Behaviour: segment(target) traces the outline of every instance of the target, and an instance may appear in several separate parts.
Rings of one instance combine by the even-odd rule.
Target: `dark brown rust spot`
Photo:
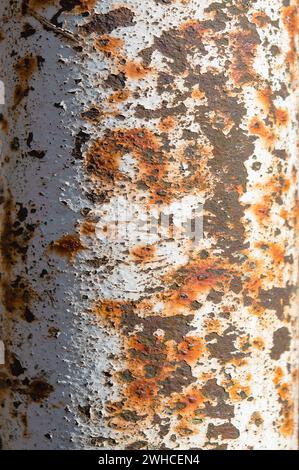
[[[291,337],[290,332],[287,327],[282,327],[280,328],[274,332],[273,337],[273,346],[270,355],[272,359],[277,360],[278,360],[285,351],[289,351],[290,347]]]
[[[250,23],[243,16],[243,29],[230,35],[230,38],[234,52],[234,60],[231,69],[231,73],[234,83],[239,86],[251,84],[257,80],[258,76],[254,68],[254,64],[257,48],[261,41],[254,25]]]
[[[94,15],[91,21],[82,27],[82,30],[88,34],[95,33],[102,35],[105,34],[110,34],[114,29],[125,27],[129,27],[134,25],[134,18],[135,14],[129,8],[125,7],[121,7],[112,10],[105,14],[98,14]]]
[[[30,383],[26,391],[26,392],[34,402],[39,402],[44,400],[48,398],[48,397],[54,390],[53,386],[48,383],[43,379],[41,379],[37,378],[30,382]]]
[[[14,107],[18,106],[24,98],[28,95],[30,88],[29,84],[33,74],[37,71],[38,67],[38,58],[29,54],[24,57],[20,59],[17,63],[15,67],[18,77],[19,82],[15,89],[14,96]]]
[[[63,236],[58,240],[55,240],[57,241],[51,243],[50,248],[50,249],[56,253],[61,256],[65,256],[71,258],[72,258],[77,255],[80,251],[85,249],[84,245],[81,243],[80,238],[77,234],[71,235],[72,234],[68,234]]]
[[[238,429],[231,423],[227,423],[219,425],[215,425],[211,423],[210,423],[208,427],[207,436],[208,439],[218,439],[219,437],[224,440],[229,439],[229,440],[233,439],[237,439],[240,435],[240,433]]]

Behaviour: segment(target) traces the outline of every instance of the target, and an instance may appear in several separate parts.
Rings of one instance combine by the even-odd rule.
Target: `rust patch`
[[[247,385],[241,385],[239,381],[235,380],[230,381],[232,382],[225,382],[225,388],[227,391],[233,403],[234,402],[238,402],[248,398],[251,394],[251,390],[249,386]]]
[[[276,137],[275,132],[274,134],[273,130],[266,126],[266,125],[262,120],[257,117],[253,117],[249,123],[249,130],[250,134],[257,136],[262,140],[267,148],[268,148],[272,147],[275,141]]]
[[[278,126],[285,126],[288,124],[289,120],[289,115],[287,110],[286,109],[278,108],[275,113],[276,117],[276,122]]]
[[[231,69],[231,73],[234,83],[239,86],[252,84],[258,79],[258,75],[254,68],[254,64],[257,48],[261,41],[255,27],[247,21],[243,26],[244,30],[237,32],[231,33],[230,39],[234,53],[234,60]]]
[[[1,129],[6,135],[8,132],[8,127],[9,129],[8,120],[2,115],[4,114],[0,114],[0,123]]]
[[[18,61],[15,67],[18,77],[19,84],[16,86],[14,94],[14,107],[18,106],[24,98],[28,95],[30,88],[30,81],[33,75],[38,69],[38,59],[32,55],[29,54],[22,58]]]
[[[155,246],[151,245],[140,245],[132,248],[130,252],[131,255],[137,263],[148,262],[149,262],[153,260],[155,256],[156,250]]]
[[[133,11],[126,7],[121,7],[112,10],[105,14],[98,14],[94,15],[91,21],[82,27],[82,29],[86,34],[96,33],[101,35],[106,34],[110,34],[114,30],[118,28],[129,27],[134,25],[134,17],[135,15]]]
[[[257,27],[261,28],[265,28],[270,22],[271,21],[268,15],[261,11],[255,11],[252,16],[252,20]]]
[[[274,107],[273,100],[273,94],[271,88],[267,87],[267,88],[260,89],[257,93],[258,98],[260,101],[263,107],[264,112],[267,114],[271,111],[272,111]]]
[[[124,90],[120,90],[113,93],[109,96],[108,101],[111,104],[116,105],[125,101],[129,98],[131,94],[129,90],[125,89]]]
[[[291,67],[292,67],[297,59],[296,48],[296,37],[298,34],[299,28],[298,13],[297,6],[288,6],[283,8],[282,13],[282,20],[285,27],[289,35],[290,44],[290,48],[286,58]]]
[[[138,162],[136,169],[138,172],[138,178],[150,192],[151,198],[155,201],[157,198],[162,199],[167,199],[167,193],[162,193],[163,187],[163,177],[166,171],[166,164],[165,157],[161,149],[161,144],[156,136],[146,129],[119,129],[119,130],[107,133],[106,137],[94,143],[87,152],[85,158],[86,169],[88,173],[94,176],[106,185],[107,189],[113,189],[113,181],[118,179],[126,181],[128,177],[119,171],[120,159],[127,153],[131,152]]]
[[[289,331],[287,327],[281,327],[281,328],[275,331],[273,337],[273,346],[270,355],[273,360],[278,360],[284,352],[289,350],[290,348],[291,336]]]
[[[54,390],[53,386],[48,383],[43,379],[38,379],[38,378],[31,381],[26,391],[26,392],[34,402],[40,402],[48,398],[48,397]]]
[[[230,269],[229,265],[220,262],[215,259],[203,260],[196,262],[191,262],[185,265],[166,276],[164,280],[170,285],[175,283],[178,287],[172,292],[166,294],[167,301],[166,308],[170,312],[178,312],[185,308],[192,309],[192,307],[203,295],[207,296],[212,290],[219,292],[220,297],[224,295],[224,291],[229,287],[233,274]]]
[[[186,336],[183,342],[179,343],[177,348],[178,352],[177,356],[179,360],[183,360],[191,366],[195,365],[202,355],[205,350],[204,345],[203,339],[191,336]]]
[[[121,323],[122,316],[126,311],[128,306],[125,302],[119,301],[111,301],[113,300],[107,301],[104,300],[99,302],[95,305],[94,310],[97,316],[105,322],[103,323],[110,325],[114,327],[119,327]]]
[[[171,116],[167,116],[169,117],[164,118],[160,121],[159,128],[161,132],[169,132],[175,129],[177,122],[175,118]]]
[[[154,423],[163,409],[167,400],[174,405],[181,390],[193,383],[195,379],[192,375],[190,365],[195,363],[203,351],[203,344],[200,338],[185,336],[189,329],[189,318],[180,316],[166,317],[148,315],[142,319],[139,315],[143,308],[142,303],[104,300],[95,305],[95,312],[98,318],[106,324],[117,328],[123,343],[123,355],[125,367],[117,376],[122,385],[123,399],[119,402],[107,404],[109,426],[119,430],[133,430],[135,421]],[[186,393],[187,402],[191,408],[195,406],[195,395],[190,393]]]
[[[94,237],[92,236],[94,236],[96,232],[96,228],[97,222],[91,219],[85,219],[80,225],[80,234],[84,236]]]
[[[257,337],[252,340],[252,345],[256,348],[260,350],[264,350],[265,348],[265,343],[263,338],[261,337]]]
[[[239,431],[232,423],[227,423],[219,425],[215,425],[211,423],[210,423],[208,427],[207,436],[208,439],[216,439],[216,440],[220,437],[224,440],[236,439],[240,436],[240,432]]]
[[[262,415],[258,412],[254,412],[251,417],[250,422],[254,424],[257,427],[261,427],[264,422]]]
[[[290,437],[294,434],[295,428],[295,407],[294,402],[292,396],[292,388],[287,382],[283,382],[284,372],[280,366],[275,371],[275,373],[273,381],[276,387],[278,395],[281,405],[281,417],[278,422],[279,428],[280,433],[285,437]]]
[[[65,256],[71,259],[75,256],[81,251],[85,249],[84,245],[81,243],[80,238],[77,234],[71,235],[73,234],[66,234],[59,239],[55,241],[50,244],[50,249],[56,253],[61,256]]]
[[[124,72],[127,77],[128,78],[134,80],[139,80],[144,78],[149,72],[150,74],[151,69],[144,67],[142,64],[134,62],[127,62],[125,66],[124,67]]]
[[[112,37],[108,35],[103,35],[101,36],[95,40],[95,45],[96,49],[105,54],[109,56],[113,56],[114,57],[118,55],[119,51],[123,46],[125,42],[121,39]]]
[[[203,99],[205,97],[205,93],[204,92],[200,90],[198,86],[195,86],[192,91],[191,95],[194,100],[199,100],[199,101]]]
[[[30,241],[33,237],[36,225],[27,222],[28,210],[23,204],[17,203],[9,195],[4,203],[3,212],[2,224],[0,236],[0,245],[2,266],[8,271],[13,267],[20,258],[25,261]]]

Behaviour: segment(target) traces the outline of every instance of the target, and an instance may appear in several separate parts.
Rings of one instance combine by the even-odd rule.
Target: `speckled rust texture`
[[[264,448],[291,449],[296,445],[297,414],[296,313],[295,304],[298,262],[295,233],[298,228],[296,137],[297,118],[294,104],[298,86],[298,14],[296,2],[279,0],[274,9],[267,0],[202,2],[196,0],[150,1],[144,12],[140,1],[110,2],[40,2],[31,0],[23,3],[24,22],[32,10],[46,15],[50,6],[52,26],[67,26],[81,46],[68,43],[86,73],[77,82],[83,87],[77,98],[74,91],[76,131],[72,130],[72,164],[77,170],[74,180],[81,199],[71,207],[78,215],[72,231],[65,231],[47,244],[46,255],[53,264],[63,262],[76,274],[69,309],[75,307],[82,317],[78,324],[78,345],[86,371],[90,366],[87,360],[104,363],[101,376],[76,390],[70,386],[71,403],[64,403],[78,424],[72,440],[78,448],[149,449],[155,448],[240,449]],[[136,209],[135,218],[151,213],[159,218],[180,202],[185,208],[188,200],[203,204],[204,234],[196,247],[187,239],[177,242],[171,226],[166,241],[158,238],[147,241],[134,235],[134,242],[110,238],[109,228],[113,223],[113,207],[125,199]],[[26,253],[35,229],[24,226],[26,216],[9,195],[5,201],[0,243],[5,274],[2,280],[2,302],[8,314],[26,316],[36,298],[28,279],[18,279],[13,268],[17,263],[26,263]],[[43,376],[27,378],[21,358],[10,352],[10,370],[3,375],[3,397],[7,397],[7,387],[28,401],[47,406],[56,385]],[[13,95],[12,110],[24,105],[31,92],[31,79],[39,74],[44,59],[31,53],[16,59],[15,72],[18,80]],[[103,360],[96,355],[96,332],[103,334]],[[31,157],[46,158],[46,151],[36,151]],[[93,334],[86,343],[83,334],[90,328]],[[31,427],[24,418],[25,438]],[[22,231],[14,223],[21,214]],[[34,325],[37,320],[29,315],[26,322]],[[159,9],[157,19],[150,9]],[[270,443],[263,440],[266,432]]]

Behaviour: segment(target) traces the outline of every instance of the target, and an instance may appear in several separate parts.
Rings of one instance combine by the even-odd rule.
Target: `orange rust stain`
[[[130,96],[130,92],[131,91],[123,89],[125,90],[120,90],[115,92],[109,96],[108,101],[111,104],[116,104],[121,103],[127,100]]]
[[[101,139],[93,144],[88,151],[85,157],[86,170],[94,177],[109,185],[108,190],[116,179],[127,181],[128,177],[119,170],[120,160],[125,154],[130,152],[137,160],[136,167],[138,174],[138,178],[148,190],[150,194],[150,203],[154,203],[158,200],[166,201],[172,196],[167,191],[163,190],[163,186],[165,179],[167,165],[167,161],[164,153],[160,149],[161,145],[159,140],[153,133],[146,129],[141,128],[139,129],[120,129],[108,133],[105,138]]]
[[[185,417],[186,415],[190,417],[194,416],[195,411],[197,411],[203,408],[204,402],[208,401],[200,390],[194,387],[190,387],[183,395],[175,395],[171,402],[176,409],[177,409],[177,413]]]
[[[200,338],[192,336],[186,336],[183,342],[179,343],[177,348],[178,350],[178,356],[177,356],[179,360],[183,360],[191,366],[196,364],[196,363],[201,357],[204,351],[204,347],[203,340]]]
[[[144,78],[151,72],[150,68],[145,67],[141,64],[133,62],[127,62],[125,66],[124,67],[124,71],[127,77],[133,80],[139,80]]]
[[[80,238],[77,234],[71,235],[73,234],[67,234],[65,235],[64,235],[59,239],[51,243],[50,248],[50,249],[56,253],[61,256],[65,256],[71,258],[72,258],[81,251],[85,249],[84,245],[81,244]]]
[[[277,125],[280,126],[285,126],[288,124],[289,120],[289,115],[287,110],[281,108],[277,108],[275,111],[275,116]]]
[[[193,88],[192,93],[191,95],[194,100],[201,100],[205,97],[205,93],[201,91],[198,87],[199,86],[197,86]]]
[[[289,35],[290,45],[290,49],[287,55],[287,62],[292,65],[293,65],[297,57],[296,52],[296,37],[298,33],[299,29],[298,10],[297,6],[289,6],[282,9],[282,17],[283,23]]]
[[[265,344],[264,339],[260,337],[257,337],[252,340],[252,345],[259,350],[264,350],[265,348]]]
[[[249,346],[249,335],[245,335],[238,338],[238,348],[243,351],[244,351],[248,350]]]
[[[93,310],[96,315],[105,322],[112,325],[114,327],[119,327],[121,323],[121,319],[124,312],[125,302],[121,301],[113,300],[104,300],[99,302],[95,305]]]
[[[135,380],[132,384],[127,387],[127,394],[129,398],[130,404],[133,408],[137,409],[139,408],[143,409],[149,406],[153,406],[153,398],[157,395],[158,391],[158,387],[154,380],[148,380],[148,381],[140,379],[141,380]]]
[[[260,203],[256,204],[253,204],[251,208],[256,217],[262,222],[264,218],[268,218],[270,214],[270,208],[268,205]]]
[[[269,87],[260,90],[257,92],[258,98],[260,101],[262,105],[265,112],[268,113],[269,113],[269,111],[273,109],[273,98],[272,91]]]
[[[280,214],[280,217],[286,221],[289,221],[291,216],[290,217],[290,212],[283,208],[280,211],[279,216]]]
[[[270,20],[269,16],[265,14],[266,13],[259,11],[257,11],[253,13],[252,18],[253,23],[260,28],[264,28],[269,24]]]
[[[250,134],[255,135],[259,137],[263,140],[267,147],[268,147],[272,146],[276,138],[275,133],[265,125],[266,124],[257,117],[253,117],[249,123],[249,130]]]
[[[288,192],[290,188],[291,184],[291,180],[284,175],[285,174],[280,174],[275,175],[271,178],[267,184],[267,186],[274,196]]]
[[[140,263],[144,262],[148,262],[153,260],[155,256],[156,252],[156,247],[152,245],[140,245],[133,247],[130,251],[131,256],[135,259],[135,261]]]
[[[169,132],[175,129],[177,122],[175,118],[171,116],[168,116],[160,121],[159,127],[160,131],[165,132]]]
[[[229,283],[232,277],[232,273],[229,266],[224,265],[216,260],[205,260],[207,261],[193,262],[188,264],[169,275],[165,276],[164,280],[171,285],[174,283],[179,286],[168,294],[165,308],[165,312],[171,314],[186,309],[192,308],[193,303],[197,301],[201,294],[206,294],[213,288],[218,289],[225,289],[229,287]]]
[[[218,333],[222,332],[222,327],[221,323],[219,319],[210,319],[206,322],[205,326],[207,330],[209,333],[214,332]]]
[[[289,384],[285,383],[284,383],[280,385],[278,389],[278,393],[282,401],[286,401],[290,395],[290,389]]]
[[[206,34],[210,31],[210,28],[205,27],[200,21],[196,20],[190,20],[180,25],[180,32],[181,30],[184,35],[192,34],[191,35],[197,34],[200,38],[201,37]]]
[[[95,45],[96,49],[105,54],[113,56],[113,57],[118,55],[119,50],[123,47],[124,43],[125,42],[121,39],[109,36],[110,35],[103,35],[101,36],[95,40]]]
[[[163,149],[159,138],[152,132],[144,128],[126,129],[121,128],[114,131],[107,131],[106,136],[93,143],[85,155],[85,167],[92,180],[100,183],[106,191],[113,191],[115,181],[120,180],[129,184],[134,178],[146,193],[147,203],[154,204],[169,203],[176,195],[180,195],[185,191],[204,191],[209,181],[207,177],[208,172],[206,162],[211,156],[211,149],[207,146],[198,146],[198,153],[201,157],[199,161],[195,156],[186,154],[184,148],[178,149],[175,160],[173,154]],[[137,162],[133,161],[134,176],[130,176],[120,170],[121,158],[129,152]],[[180,170],[180,162],[188,162],[195,169],[186,177]],[[168,176],[170,168],[177,173],[177,178],[170,180]]]
[[[284,373],[281,367],[277,367],[275,370],[273,381],[274,385],[278,385],[281,381],[281,380],[284,376]]]
[[[274,244],[270,244],[269,249],[271,255],[275,264],[280,264],[284,261],[285,255],[285,249],[273,243]]]
[[[89,236],[94,236],[95,234],[97,222],[90,220],[86,219],[88,220],[84,220],[80,225],[80,232],[82,235]]]
[[[250,422],[254,424],[258,427],[262,425],[264,421],[261,414],[258,412],[254,412],[251,416]]]
[[[292,407],[291,408],[284,411],[283,414],[284,416],[283,421],[280,427],[281,434],[285,437],[290,437],[294,434],[295,426],[295,420],[294,413],[293,408],[294,410],[294,405],[287,405]]]
[[[274,264],[278,265],[282,263],[284,261],[285,253],[285,249],[277,244],[273,243],[272,243],[259,242],[255,244],[256,247],[263,250],[263,251],[268,252],[273,260]]]
[[[276,367],[274,375],[273,382],[277,389],[278,395],[280,399],[281,405],[281,416],[279,428],[282,435],[287,438],[292,436],[295,430],[295,409],[294,402],[292,396],[292,392],[291,387],[287,382],[282,382],[284,375],[284,373],[281,367]]]
[[[37,71],[38,67],[38,63],[37,58],[29,54],[22,58],[16,63],[15,67],[18,77],[19,82],[15,89],[14,96],[14,107],[18,106],[23,99],[28,95],[29,89],[29,84],[33,74]]]
[[[268,224],[271,215],[271,211],[272,207],[275,202],[276,198],[289,191],[291,184],[291,180],[281,173],[278,173],[273,176],[263,183],[258,183],[256,186],[257,189],[261,190],[265,193],[260,202],[251,206],[251,210],[255,215],[259,221],[260,225]],[[283,212],[279,212],[281,216],[287,215]]]
[[[280,430],[281,434],[285,437],[289,437],[293,435],[295,428],[294,403],[291,396],[291,388],[289,384],[284,383],[279,386],[278,391],[279,396],[282,402],[282,421],[280,426]]]
[[[237,402],[242,401],[240,400],[247,399],[250,395],[251,391],[250,387],[245,385],[241,385],[239,381],[235,380],[232,380],[232,384],[228,383],[224,384],[225,387],[227,392],[228,392],[230,397],[232,401]]]

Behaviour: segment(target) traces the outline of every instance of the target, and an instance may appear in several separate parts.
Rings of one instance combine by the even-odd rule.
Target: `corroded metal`
[[[1,368],[2,440],[6,449],[106,448],[119,449],[159,448],[182,449],[293,449],[297,448],[296,287],[299,267],[296,237],[298,218],[297,178],[298,18],[296,1],[245,0],[223,1],[198,0],[48,1],[1,2],[1,78],[6,84],[6,104],[1,111],[2,138],[1,255],[1,290],[6,366]],[[197,243],[179,233],[172,217],[203,204],[204,234]],[[173,223],[150,235],[136,230],[136,221],[161,220],[167,216]],[[120,221],[127,227],[119,236]]]

